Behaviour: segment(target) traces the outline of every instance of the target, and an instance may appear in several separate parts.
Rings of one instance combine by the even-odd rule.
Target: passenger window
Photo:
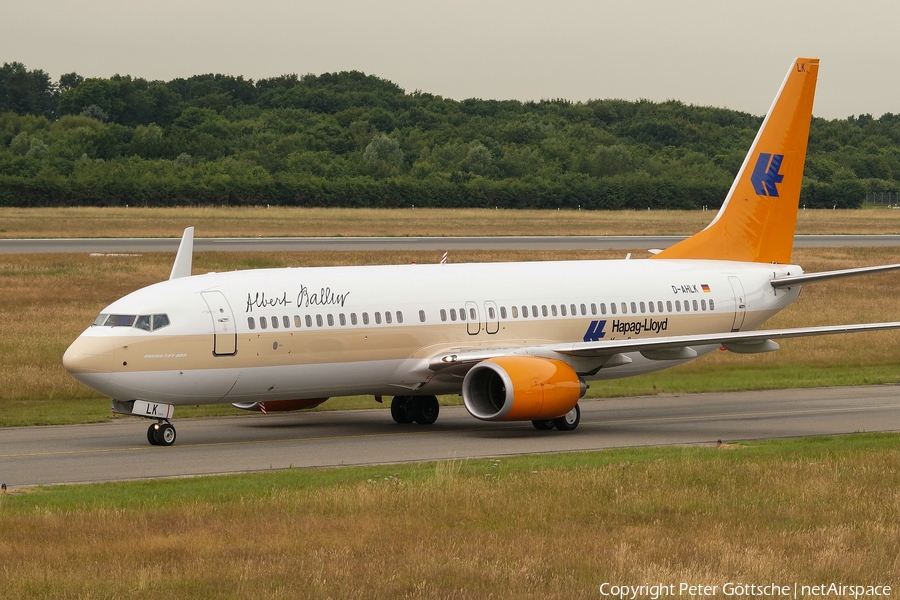
[[[528,310],[527,306],[523,305],[522,308],[522,314],[523,318],[527,318],[529,313],[528,314]]]
[[[488,309],[488,313],[489,319],[494,320],[496,319],[496,312],[494,308],[495,307],[489,306]]]
[[[363,312],[362,315],[362,320],[364,325],[368,325],[369,323],[369,316],[367,312]]]
[[[374,314],[374,318],[375,324],[381,324],[381,313],[378,311],[377,310]]]
[[[457,321],[456,310],[452,307],[450,310],[449,308],[450,320],[453,322]]]
[[[339,322],[341,326],[346,326],[346,318],[344,314],[340,312],[339,317]]]
[[[477,317],[475,308],[470,308],[469,311],[469,316],[471,321],[477,321]]]
[[[426,320],[425,310],[419,310],[419,314],[420,322],[423,322],[423,324]]]
[[[248,328],[251,330],[255,330],[256,324],[255,326],[255,321],[254,317],[250,316],[249,318],[248,316]]]
[[[305,315],[305,321],[306,327],[311,328],[312,326],[312,320],[311,315],[307,315],[309,314]]]
[[[621,310],[622,314],[628,314],[627,308],[627,304],[624,302],[622,302],[621,305]]]
[[[396,311],[396,319],[398,324],[402,324],[403,322],[403,316],[401,311]]]
[[[701,309],[702,311],[706,311],[707,310],[706,301],[705,299],[701,299],[700,304]]]
[[[323,319],[321,314],[317,314],[316,317],[316,323],[318,327],[323,327]]]
[[[264,330],[267,329],[267,325],[268,323],[266,318],[261,316],[260,321],[260,329]]]
[[[534,317],[538,317],[538,310],[536,305],[531,306],[533,318]]]
[[[355,325],[354,326],[358,324],[358,321],[356,313],[351,313],[350,315],[350,319],[351,325]]]
[[[640,302],[640,312],[642,313],[646,312],[645,308],[645,304],[644,302]]]
[[[556,305],[551,305],[550,307],[551,311],[551,315],[554,317],[558,316],[558,312],[557,307]]]
[[[500,314],[502,319],[507,319],[507,310],[505,306],[501,306],[500,309]]]
[[[679,300],[676,300],[675,303],[675,311],[677,312],[681,312],[681,305]]]
[[[632,314],[637,314],[637,307],[635,302],[631,302],[630,305]]]
[[[586,306],[585,304],[581,304],[580,306],[581,314],[582,316],[586,316],[587,312],[586,311]]]
[[[650,301],[648,304],[649,311],[650,313],[654,313],[655,311],[655,307],[654,302]]]
[[[601,315],[606,315],[607,313],[607,308],[605,304],[606,303],[600,303],[600,309]]]
[[[577,316],[576,304],[571,304],[570,307],[570,311],[572,316]]]
[[[566,306],[567,305],[561,304],[559,308],[561,316],[567,316],[567,311]]]
[[[658,301],[657,304],[658,312],[661,313],[663,312],[663,303],[662,301]]]
[[[692,303],[693,310],[696,311],[698,310],[698,302],[697,300],[693,300]]]
[[[591,303],[591,314],[594,316],[598,315],[597,314],[597,307],[596,303]]]
[[[617,314],[617,307],[615,303],[611,301],[610,306],[610,311],[613,315]]]
[[[547,305],[542,305],[542,314],[545,318],[546,317],[548,316],[548,310]]]
[[[301,318],[299,315],[294,315],[294,324],[295,328],[299,328],[298,329],[302,327],[302,323]]]
[[[290,321],[288,316],[287,315],[283,315],[282,320],[284,329],[285,328],[290,328]]]
[[[715,300],[711,299],[709,301],[709,309],[710,311],[714,311],[715,310],[714,301]]]
[[[278,327],[278,317],[276,316],[271,316],[271,324],[273,329],[277,329]]]
[[[667,312],[671,313],[673,309],[671,301],[666,301],[666,308]]]
[[[140,329],[147,331],[151,331],[151,319],[150,315],[142,315],[137,317],[134,327]]]
[[[512,306],[511,309],[511,313],[513,318],[518,318],[518,310],[516,306]]]
[[[446,322],[447,318],[447,314],[445,309],[440,309],[440,314],[441,320],[442,322]]]
[[[690,310],[690,302],[689,300],[685,300],[683,304],[683,308],[685,312],[689,312]]]
[[[465,321],[466,319],[466,313],[464,308],[460,308],[458,313],[460,322],[461,321]]]
[[[387,324],[391,324],[392,322],[392,316],[390,312],[391,311],[385,311],[384,316],[386,325]]]
[[[325,315],[327,320],[328,326],[334,326],[334,318],[332,314]]]

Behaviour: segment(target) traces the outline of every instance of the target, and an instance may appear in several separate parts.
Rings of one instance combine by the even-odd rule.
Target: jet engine
[[[557,360],[526,356],[507,356],[484,360],[470,369],[466,375],[462,387],[462,394],[466,409],[476,418],[488,421],[550,420],[563,416],[573,409],[586,390],[586,385],[566,362]]]
[[[249,411],[264,412],[275,412],[300,410],[313,408],[325,402],[328,398],[316,398],[312,399],[301,399],[237,403],[231,403],[236,408]]]

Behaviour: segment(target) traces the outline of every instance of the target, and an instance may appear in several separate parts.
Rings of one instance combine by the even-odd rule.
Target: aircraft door
[[[234,356],[237,352],[237,332],[232,310],[223,293],[219,291],[206,291],[201,294],[209,309],[213,324],[214,339],[213,356]]]
[[[485,313],[485,329],[488,334],[496,334],[499,330],[499,316],[497,307],[495,302],[491,301],[487,301],[484,303]]]
[[[729,276],[729,281],[732,287],[735,305],[734,321],[733,322],[732,331],[739,331],[743,324],[746,310],[746,300],[742,284],[739,277]]]
[[[481,330],[481,322],[478,313],[478,308],[476,303],[468,300],[465,305],[467,328],[468,335],[477,335]]]

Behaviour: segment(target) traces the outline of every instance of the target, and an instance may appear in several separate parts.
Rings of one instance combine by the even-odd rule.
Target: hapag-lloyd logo
[[[615,333],[640,335],[647,332],[652,333],[660,333],[667,330],[668,318],[661,320],[656,320],[652,318],[646,318],[642,321],[626,321],[612,320],[611,330]]]

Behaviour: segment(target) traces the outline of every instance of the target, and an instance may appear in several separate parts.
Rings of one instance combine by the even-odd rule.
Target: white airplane
[[[193,228],[186,229],[169,279],[134,292],[110,304],[67,350],[62,363],[75,378],[111,399],[113,412],[153,418],[147,437],[150,444],[170,446],[177,436],[170,420],[175,406],[222,403],[262,412],[311,408],[336,395],[392,395],[391,414],[396,423],[432,424],[439,416],[438,394],[459,393],[472,417],[488,421],[532,421],[537,429],[575,430],[580,420],[579,402],[589,381],[638,375],[674,366],[721,347],[740,354],[777,350],[776,339],[900,328],[899,322],[754,331],[762,322],[795,301],[805,283],[900,268],[893,265],[808,274],[790,261],[819,60],[800,57],[793,63],[717,216],[705,230],[645,260],[624,260],[263,269],[191,276]]]

